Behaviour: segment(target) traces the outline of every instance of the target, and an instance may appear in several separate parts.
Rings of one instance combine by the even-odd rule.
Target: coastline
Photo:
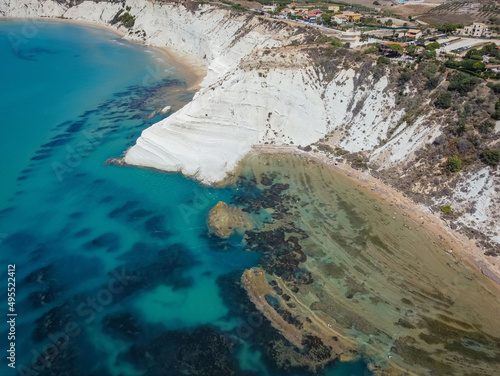
[[[255,152],[265,154],[293,154],[323,165],[335,172],[343,174],[351,180],[358,183],[358,187],[363,188],[368,195],[372,194],[377,196],[390,205],[402,209],[413,222],[415,226],[420,226],[427,231],[439,237],[443,237],[448,243],[456,245],[449,249],[443,249],[443,252],[452,253],[466,261],[473,267],[477,269],[491,280],[493,285],[500,291],[500,265],[488,259],[474,241],[470,239],[449,227],[444,219],[433,213],[429,208],[415,202],[405,196],[402,192],[398,191],[367,173],[355,169],[344,162],[335,164],[335,159],[328,159],[325,154],[316,153],[303,151],[293,146],[259,146],[252,147]]]
[[[367,173],[356,170],[344,163],[336,165],[323,154],[302,151],[293,146],[277,146],[260,145],[252,147],[256,152],[267,154],[289,153],[301,156],[322,164],[337,172],[344,174],[353,180],[361,182],[360,186],[372,192],[385,200],[392,198],[390,205],[395,205],[405,210],[410,217],[417,223],[424,222],[423,228],[438,235],[446,235],[449,242],[458,245],[452,251],[467,261],[494,282],[500,288],[500,265],[488,259],[477,245],[470,239],[449,227],[444,219],[433,213],[428,208],[414,202],[402,193],[387,185]],[[187,83],[187,90],[198,90],[207,73],[207,67],[206,60],[195,56],[186,54],[166,46],[159,46],[148,44],[141,40],[129,38],[123,30],[107,25],[88,21],[54,17],[31,17],[27,18],[7,17],[1,17],[0,19],[11,20],[37,20],[43,22],[65,22],[83,25],[109,31],[126,40],[131,42],[148,46],[153,48],[176,64]]]

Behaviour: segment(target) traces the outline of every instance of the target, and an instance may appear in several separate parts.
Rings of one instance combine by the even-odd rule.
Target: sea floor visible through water
[[[286,343],[283,337],[251,302],[240,281],[245,270],[259,265],[263,255],[249,249],[238,232],[225,241],[217,238],[207,226],[208,211],[220,200],[233,205],[242,195],[251,198],[262,193],[250,188],[244,192],[238,187],[210,188],[177,174],[123,166],[106,165],[108,159],[122,156],[144,129],[169,115],[148,115],[169,104],[175,111],[192,98],[194,91],[188,89],[180,68],[155,49],[130,43],[103,29],[54,21],[2,20],[0,24],[0,67],[4,75],[0,97],[2,144],[0,151],[2,182],[0,189],[0,255],[7,285],[7,265],[15,265],[15,301],[9,306],[5,293],[5,313],[15,314],[14,339],[8,339],[10,327],[6,324],[0,328],[4,353],[15,343],[15,359],[3,358],[0,375],[175,375],[180,374],[203,375],[370,375],[361,356],[354,362],[330,362],[314,371],[277,362],[270,344]]]

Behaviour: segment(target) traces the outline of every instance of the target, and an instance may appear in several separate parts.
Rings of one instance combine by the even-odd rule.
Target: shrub
[[[400,78],[400,82],[404,84],[405,83],[409,81],[411,79],[412,75],[410,72],[402,72]]]
[[[496,166],[499,164],[500,160],[500,150],[496,150],[486,149],[480,155],[480,159],[486,164],[492,166]]]
[[[436,42],[433,42],[429,44],[426,47],[427,50],[432,50],[439,49],[440,47],[440,43]]]
[[[448,60],[445,62],[445,66],[452,69],[457,69],[461,67],[461,62],[460,62],[453,60]]]
[[[440,208],[442,212],[449,213],[447,212],[451,212],[452,209],[451,206],[447,205],[449,206],[443,206]]]
[[[460,158],[456,157],[450,157],[447,162],[446,164],[446,168],[450,171],[452,172],[456,172],[462,169],[462,161]]]
[[[484,134],[488,133],[495,127],[495,123],[493,121],[489,120],[486,120],[482,122],[478,127],[479,132]]]
[[[462,95],[464,95],[469,92],[473,90],[474,88],[479,82],[477,78],[461,72],[458,72],[451,76],[449,85],[448,90],[454,90],[458,92]]]
[[[500,120],[500,101],[497,101],[495,105],[495,111],[491,116],[492,118],[496,120]]]
[[[493,90],[494,93],[500,93],[500,84],[495,84],[491,82],[490,82],[486,85],[489,87]]]
[[[377,61],[377,64],[390,64],[390,59],[384,56],[380,56]]]
[[[446,109],[451,107],[451,99],[452,97],[450,92],[443,92],[439,94],[434,103],[437,108]]]
[[[370,46],[372,47],[368,47],[364,52],[366,54],[375,53],[379,50],[374,46]]]
[[[331,45],[334,47],[341,47],[343,46],[342,42],[338,39],[332,38]]]
[[[439,77],[430,77],[426,83],[425,88],[428,90],[432,90],[436,88],[439,84]]]

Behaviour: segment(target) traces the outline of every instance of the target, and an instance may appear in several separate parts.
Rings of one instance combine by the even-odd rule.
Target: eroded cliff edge
[[[498,169],[484,166],[473,153],[479,141],[484,149],[498,146],[497,131],[480,138],[471,125],[470,134],[458,136],[451,131],[468,104],[472,122],[488,116],[488,108],[496,101],[490,91],[482,85],[467,97],[455,97],[453,109],[439,110],[432,105],[436,96],[447,87],[446,72],[441,75],[437,88],[425,90],[422,79],[425,66],[418,68],[412,78],[403,82],[398,66],[377,64],[376,59],[358,51],[335,49],[321,42],[321,35],[308,29],[294,27],[281,22],[271,22],[246,13],[233,13],[222,7],[199,3],[175,4],[160,4],[144,0],[131,0],[123,2],[79,1],[0,0],[0,14],[13,17],[61,17],[107,25],[125,5],[135,18],[134,26],[128,30],[122,27],[128,38],[157,46],[165,46],[206,60],[208,73],[193,101],[171,116],[146,130],[124,157],[127,163],[170,171],[180,171],[205,183],[221,181],[255,145],[281,145],[306,146],[314,143],[313,150],[332,150],[344,155],[346,151],[353,163],[410,195],[414,199],[435,210],[442,205],[451,205],[454,213],[446,218],[451,226],[476,239],[488,255],[497,255],[500,241],[500,231],[496,222],[500,208]],[[451,175],[443,169],[446,158],[461,153],[469,162],[465,172]]]

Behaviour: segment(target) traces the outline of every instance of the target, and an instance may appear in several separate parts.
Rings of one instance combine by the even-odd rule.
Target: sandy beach
[[[341,173],[354,181],[358,182],[358,187],[365,189],[367,194],[375,194],[390,205],[402,209],[412,221],[414,226],[419,226],[439,237],[443,238],[454,246],[449,249],[443,249],[443,251],[461,258],[478,268],[482,273],[490,278],[500,291],[500,266],[495,258],[486,256],[473,240],[450,228],[446,220],[435,214],[428,208],[409,199],[402,193],[383,183],[367,173],[355,169],[344,162],[335,163],[335,158],[330,159],[324,154],[304,151],[292,146],[255,146],[253,150],[265,154],[274,154],[287,153],[301,156],[326,166],[336,172]]]

